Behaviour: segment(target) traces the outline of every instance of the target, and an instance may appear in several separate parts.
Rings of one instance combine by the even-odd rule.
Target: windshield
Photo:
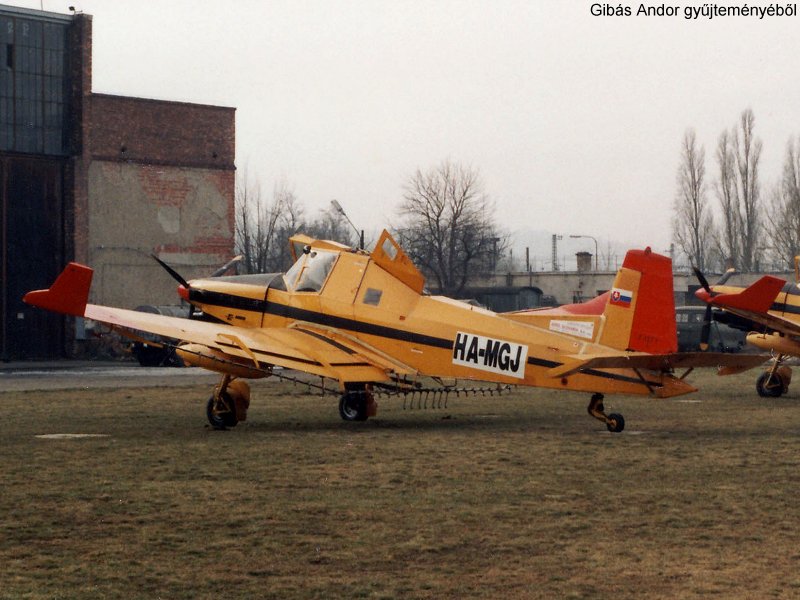
[[[337,254],[330,252],[312,250],[308,253],[300,254],[300,257],[284,276],[288,288],[300,292],[319,292],[323,285],[336,260]]]

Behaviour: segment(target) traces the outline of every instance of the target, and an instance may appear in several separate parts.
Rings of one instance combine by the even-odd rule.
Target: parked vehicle
[[[682,352],[700,351],[701,333],[706,312],[705,307],[697,306],[683,306],[676,308],[676,320],[678,340],[678,349]],[[708,350],[718,352],[740,352],[745,344],[746,332],[732,327],[713,318],[710,324],[709,346]]]

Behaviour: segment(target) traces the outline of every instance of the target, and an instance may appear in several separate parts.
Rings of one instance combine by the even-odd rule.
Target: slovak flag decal
[[[631,291],[619,288],[612,288],[611,293],[610,299],[610,303],[614,305],[626,307],[630,307],[632,300],[633,296],[633,292]]]

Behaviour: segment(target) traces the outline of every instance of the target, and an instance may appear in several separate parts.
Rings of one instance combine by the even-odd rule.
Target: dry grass
[[[208,387],[0,393],[5,415],[0,447],[3,458],[0,503],[0,596],[4,598],[564,598],[787,598],[800,596],[800,404],[796,390],[783,399],[765,400],[754,395],[753,372],[732,378],[695,377],[705,391],[682,399],[701,403],[620,398],[605,402],[626,415],[628,430],[613,436],[585,414],[586,395],[521,389],[502,399],[452,399],[445,411],[402,411],[402,401],[382,402],[380,416],[361,425],[340,422],[333,399],[298,394],[282,384],[257,384],[249,421],[228,433],[207,429],[202,411]],[[86,439],[44,440],[34,435],[59,432],[108,434]]]

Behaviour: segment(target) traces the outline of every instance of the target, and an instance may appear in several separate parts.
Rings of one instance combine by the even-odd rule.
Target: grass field
[[[727,379],[704,373],[693,379],[705,391],[675,400],[611,397],[605,407],[626,415],[626,433],[611,434],[585,413],[588,395],[521,389],[501,398],[451,398],[446,409],[406,411],[401,400],[382,401],[379,417],[358,425],[340,421],[334,398],[305,395],[285,384],[257,383],[248,421],[230,432],[208,429],[203,409],[209,386],[0,393],[4,415],[0,503],[0,598],[798,598],[800,589],[800,389],[779,400],[756,397],[753,372]],[[42,439],[37,434],[86,433],[107,436],[72,439]]]

